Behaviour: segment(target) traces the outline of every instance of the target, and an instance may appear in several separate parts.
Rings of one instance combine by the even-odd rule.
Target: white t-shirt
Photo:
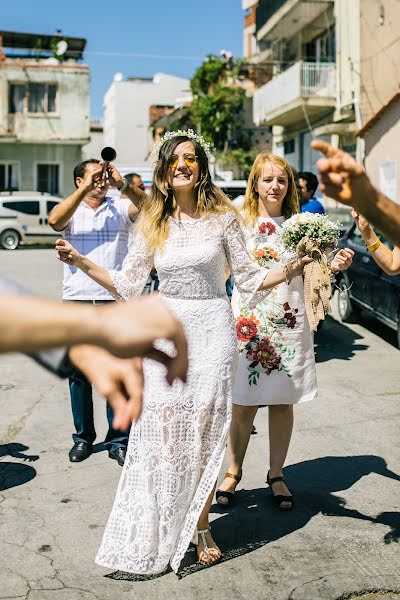
[[[103,203],[95,210],[82,201],[65,229],[62,233],[64,238],[68,241],[82,254],[98,265],[108,270],[120,270],[124,259],[128,252],[128,243],[129,233],[133,225],[129,217],[128,210],[131,203],[128,199],[106,197]],[[63,300],[113,300],[111,294],[104,288],[92,280],[83,272],[75,267],[64,264]]]

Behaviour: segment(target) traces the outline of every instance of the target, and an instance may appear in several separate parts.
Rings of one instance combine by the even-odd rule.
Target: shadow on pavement
[[[38,455],[29,455],[24,452],[29,449],[26,445],[18,443],[11,443],[4,445],[0,445],[0,492],[13,487],[22,485],[33,479],[36,475],[36,471],[33,467],[23,464],[15,462],[5,462],[1,460],[1,457],[8,456],[30,462],[40,459]]]
[[[316,355],[316,362],[319,363],[328,361],[333,359],[348,360],[355,356],[357,352],[363,351],[369,349],[368,345],[357,343],[364,338],[344,325],[334,319],[328,315],[325,321],[315,335],[314,344]]]
[[[348,517],[388,526],[390,530],[384,537],[385,544],[400,541],[400,513],[392,512],[384,512],[376,517],[366,515],[354,509],[347,509],[345,500],[333,494],[350,488],[365,475],[374,474],[400,481],[400,476],[388,469],[384,460],[378,456],[368,455],[341,457],[329,456],[292,465],[285,468],[285,476],[291,489],[295,491],[296,505],[293,511],[285,512],[276,507],[265,488],[249,490],[241,490],[235,494],[235,503],[228,513],[216,503],[212,506],[211,513],[222,515],[212,522],[213,535],[223,551],[222,562],[247,554],[304,527],[311,519],[319,514],[341,517]],[[198,563],[194,547],[190,547],[179,569],[178,577],[181,578],[207,568]],[[131,581],[143,581],[162,576],[170,571],[170,569],[159,575],[153,576],[135,575],[118,571],[106,575],[106,577]]]

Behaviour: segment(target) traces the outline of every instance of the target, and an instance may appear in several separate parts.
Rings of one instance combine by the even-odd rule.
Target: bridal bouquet
[[[304,266],[304,285],[306,310],[311,330],[316,330],[320,320],[324,319],[330,308],[329,302],[330,294],[330,256],[338,244],[340,224],[334,222],[325,215],[310,213],[306,212],[294,215],[282,224],[282,242],[286,248],[296,252],[299,257],[309,256],[314,260]]]

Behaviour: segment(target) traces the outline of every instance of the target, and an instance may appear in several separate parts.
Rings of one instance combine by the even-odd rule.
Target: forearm
[[[81,188],[78,188],[68,197],[52,209],[49,215],[48,222],[51,227],[56,231],[62,231],[68,224],[85,195],[85,191]]]
[[[117,291],[114,286],[108,270],[98,265],[91,261],[86,257],[81,255],[79,260],[75,265],[85,273],[90,278],[113,294],[117,294]]]
[[[366,196],[355,208],[359,212],[386,237],[396,246],[400,246],[400,206],[394,203],[383,194],[371,186],[371,193]]]
[[[90,306],[63,304],[48,300],[10,295],[1,295],[0,300],[0,329],[2,333],[0,337],[0,352],[19,352],[30,353],[40,350],[81,343],[90,343],[94,344],[102,342],[101,328],[94,308]]]
[[[285,272],[284,268],[280,268],[276,269],[271,269],[268,273],[263,282],[257,291],[265,291],[273,288],[282,283],[286,281]]]
[[[400,264],[397,264],[395,253],[384,244],[381,244],[376,250],[371,252],[371,255],[380,268],[390,275],[396,275],[400,267]],[[367,246],[371,246],[380,240],[379,239],[372,228],[373,227],[369,227],[361,232],[364,241]]]

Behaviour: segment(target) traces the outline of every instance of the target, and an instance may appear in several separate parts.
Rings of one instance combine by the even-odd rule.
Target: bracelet
[[[127,188],[129,184],[128,180],[125,178],[123,178],[123,184],[119,190],[121,193],[125,192],[125,191]]]
[[[378,238],[377,241],[370,245],[367,245],[366,247],[368,251],[372,253],[376,251],[380,246],[382,243]]]

